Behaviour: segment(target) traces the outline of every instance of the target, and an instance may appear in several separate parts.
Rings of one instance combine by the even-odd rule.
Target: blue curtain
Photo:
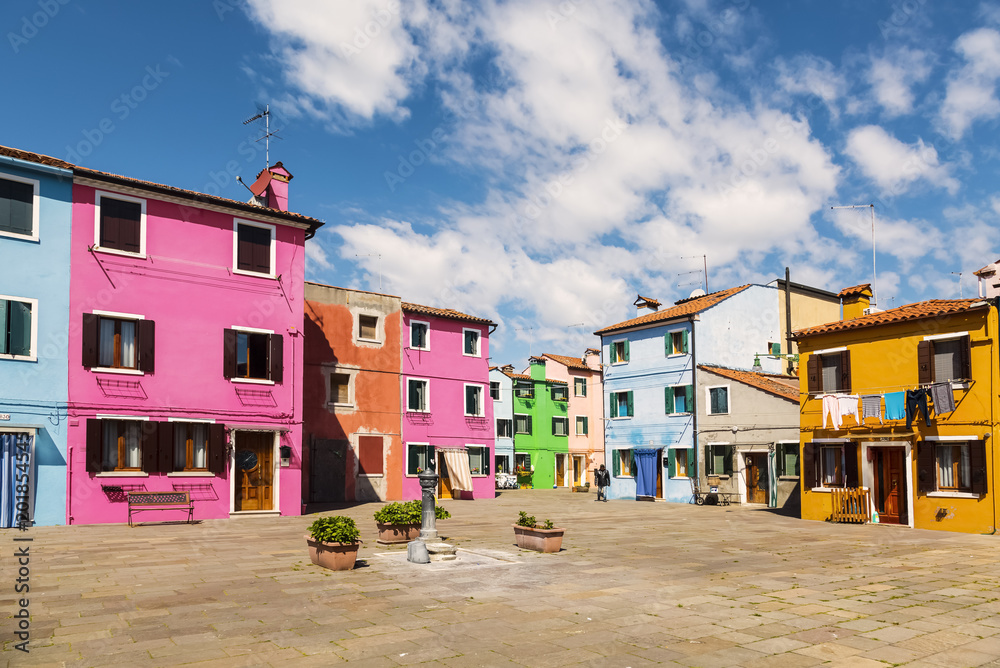
[[[17,518],[16,505],[18,499],[16,494],[17,462],[18,443],[21,443],[21,450],[30,453],[32,437],[26,434],[0,433],[0,528],[11,528],[15,526]],[[28,473],[32,471],[30,459],[21,458],[21,464],[27,466]],[[28,496],[24,494],[23,501],[28,502]]]
[[[658,458],[655,449],[644,448],[633,450],[635,470],[636,490],[637,495],[651,496],[655,496],[657,476],[656,469]]]

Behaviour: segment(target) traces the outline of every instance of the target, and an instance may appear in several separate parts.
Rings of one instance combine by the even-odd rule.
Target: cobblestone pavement
[[[355,517],[366,541],[353,572],[329,572],[309,564],[303,535],[312,518],[246,518],[181,524],[51,527],[30,529],[30,654],[13,650],[15,570],[13,531],[3,533],[3,665],[252,666],[325,666],[349,661],[370,667],[425,663],[450,666],[640,666],[657,663],[705,667],[754,666],[1000,666],[1000,601],[997,556],[1000,537],[803,521],[760,509],[614,501],[595,504],[594,495],[555,490],[516,490],[493,500],[443,502],[454,517],[439,523],[440,533],[462,549],[459,563],[420,565],[405,562],[405,548],[378,547],[372,514],[380,504],[364,504],[337,511]],[[554,555],[520,551],[513,544],[512,522],[520,509],[567,528],[562,552]]]

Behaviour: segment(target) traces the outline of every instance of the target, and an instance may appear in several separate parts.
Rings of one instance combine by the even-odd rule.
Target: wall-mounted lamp
[[[755,356],[754,363],[751,369],[754,372],[759,373],[763,371],[763,369],[759,359],[761,355],[773,359],[790,359],[794,364],[798,365],[799,354],[765,353],[754,353]]]
[[[280,464],[282,467],[286,467],[290,466],[291,460],[291,446],[281,445],[283,446],[279,446]]]

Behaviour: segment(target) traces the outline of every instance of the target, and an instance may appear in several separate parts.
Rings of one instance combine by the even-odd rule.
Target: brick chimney
[[[654,312],[657,312],[662,303],[657,300],[638,295],[636,300],[633,302],[633,306],[637,306],[637,311],[646,308]]]
[[[288,185],[293,176],[284,167],[280,161],[267,169],[260,172],[255,181],[250,187],[251,191],[260,205],[282,211],[288,211]]]
[[[870,301],[872,294],[871,284],[863,284],[843,289],[838,295],[840,297],[842,306],[842,321],[852,320],[863,316],[865,311],[870,308]]]

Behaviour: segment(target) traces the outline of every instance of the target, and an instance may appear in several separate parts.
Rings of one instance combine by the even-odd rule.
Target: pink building
[[[296,516],[301,513],[301,413],[304,244],[323,223],[287,211],[289,173],[279,163],[271,168],[253,203],[243,203],[82,168],[74,168],[71,242],[67,523],[126,522],[128,491],[187,491],[194,502],[194,519],[223,518],[236,514],[266,513]],[[140,520],[181,519],[183,514],[166,510],[136,517]]]
[[[602,369],[599,350],[587,348],[581,358],[552,354],[543,354],[540,359],[545,361],[545,378],[567,382],[569,397],[567,411],[569,422],[568,451],[565,455],[556,453],[556,485],[568,487],[594,481],[593,473],[600,465],[605,463],[604,444]],[[560,457],[566,457],[566,461],[560,462]]]
[[[405,450],[402,491],[404,499],[419,499],[421,494],[417,473],[431,465],[440,475],[439,496],[443,498],[495,498],[495,474],[492,468],[495,431],[492,400],[489,395],[488,338],[496,326],[492,321],[451,310],[428,307],[404,302],[402,306],[402,439]],[[473,489],[459,492],[464,482]]]

